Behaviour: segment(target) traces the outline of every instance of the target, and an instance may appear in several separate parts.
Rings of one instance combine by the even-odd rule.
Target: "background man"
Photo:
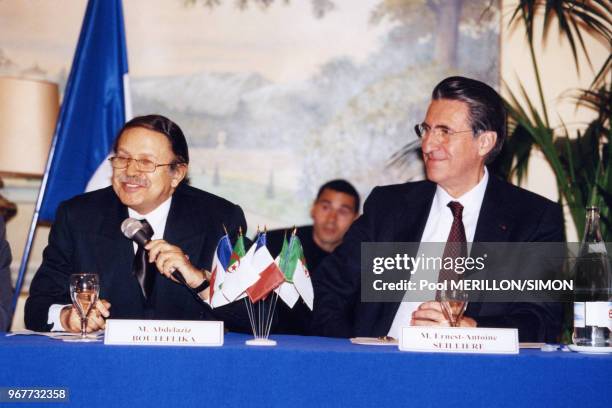
[[[350,228],[343,243],[319,268],[320,279],[315,282],[315,303],[312,329],[318,334],[338,337],[361,336],[399,336],[400,327],[411,325],[448,325],[439,303],[434,301],[414,305],[410,302],[396,303],[360,303],[360,246],[362,242],[447,242],[452,235],[461,235],[464,242],[559,242],[564,238],[561,208],[558,204],[502,181],[489,174],[485,165],[493,160],[502,148],[506,133],[506,112],[501,97],[490,86],[478,81],[461,77],[449,77],[436,86],[424,121],[415,128],[421,140],[427,180],[423,181],[375,188],[366,201],[363,215]],[[533,341],[554,338],[558,332],[561,320],[561,309],[558,305],[515,303],[470,303],[460,326],[518,327],[521,341]]]
[[[313,225],[302,226],[297,228],[296,235],[300,238],[309,269],[314,271],[323,259],[332,252],[341,243],[345,233],[359,214],[360,198],[358,193],[352,184],[345,180],[337,179],[323,184],[320,188],[311,208],[310,214],[313,221]],[[278,229],[267,232],[267,247],[274,256],[279,255],[282,244],[285,234],[289,240],[291,229]]]
[[[296,233],[302,244],[308,268],[313,280],[318,279],[317,267],[341,242],[347,230],[359,214],[360,202],[359,194],[352,184],[345,180],[336,179],[322,185],[312,206],[310,214],[314,225],[298,227]],[[308,327],[312,313],[301,300],[290,310],[282,301],[278,303],[279,317],[278,325],[275,331],[279,333],[302,334],[308,334]],[[281,229],[267,232],[267,247],[274,256],[280,253],[285,235],[290,238],[291,230]]]
[[[175,123],[160,115],[136,117],[124,125],[114,145],[112,186],[78,196],[60,204],[49,238],[49,243],[43,254],[43,262],[32,282],[25,310],[25,322],[29,329],[41,331],[56,330],[79,331],[78,313],[70,304],[68,277],[74,273],[97,273],[100,277],[100,299],[88,321],[88,331],[104,328],[106,318],[203,319],[223,319],[223,308],[213,311],[198,300],[197,296],[206,297],[204,268],[210,269],[215,248],[225,225],[231,233],[237,233],[239,225],[246,232],[246,223],[240,207],[212,194],[190,187],[184,183],[189,161],[188,147],[182,131]],[[152,241],[146,246],[149,264],[144,266],[135,255],[137,245],[123,236],[119,226],[128,217],[147,220],[153,231]],[[178,270],[185,279],[188,288],[176,281],[171,274]]]
[[[10,275],[10,265],[12,260],[10,248],[6,238],[5,222],[3,217],[0,214],[0,332],[7,330],[10,325],[11,308],[12,298],[12,289]]]

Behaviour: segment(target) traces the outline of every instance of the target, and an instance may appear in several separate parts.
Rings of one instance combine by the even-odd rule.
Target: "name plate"
[[[141,320],[119,319],[108,319],[106,325],[104,343],[111,345],[135,345],[158,346],[222,346],[224,341],[224,326],[222,321],[186,321],[164,320]]]
[[[462,353],[493,354],[519,354],[518,329],[439,327],[413,327],[402,327],[399,344],[400,351],[427,352]]]

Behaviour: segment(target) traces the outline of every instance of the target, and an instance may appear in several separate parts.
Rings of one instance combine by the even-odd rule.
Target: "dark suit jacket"
[[[100,274],[100,298],[108,300],[111,304],[110,312],[111,318],[198,319],[217,319],[226,321],[226,325],[232,328],[233,318],[222,314],[234,306],[212,310],[194,297],[190,290],[156,273],[154,291],[147,305],[132,270],[134,255],[133,243],[122,235],[120,228],[122,221],[128,217],[127,207],[121,203],[112,188],[108,188],[81,195],[60,204],[49,238],[49,243],[43,253],[43,261],[30,286],[30,294],[25,307],[26,328],[39,331],[49,331],[51,326],[47,324],[49,306],[53,304],[70,304],[69,285],[69,275],[84,272]],[[239,225],[246,232],[246,224],[242,210],[237,206],[224,199],[186,185],[182,185],[174,192],[163,238],[170,243],[178,246],[184,251],[195,266],[210,270],[214,252],[219,239],[224,234],[223,225],[232,233],[237,233]]]
[[[428,181],[423,181],[375,188],[366,201],[363,214],[349,229],[341,246],[323,262],[317,274],[320,278],[313,281],[315,292],[314,312],[312,329],[315,334],[337,337],[364,336],[382,336],[387,335],[400,303],[370,303],[360,302],[360,243],[365,242],[420,242],[436,190],[436,184]],[[473,242],[560,242],[564,240],[562,213],[559,205],[537,195],[490,176],[480,212]],[[480,327],[518,327],[521,341],[553,340],[559,332],[562,318],[561,306],[557,304],[509,303],[470,303],[465,314],[475,319]]]
[[[10,265],[12,260],[10,248],[6,240],[4,219],[0,215],[0,332],[7,330],[10,324],[11,309],[12,305],[12,289],[10,275]]]

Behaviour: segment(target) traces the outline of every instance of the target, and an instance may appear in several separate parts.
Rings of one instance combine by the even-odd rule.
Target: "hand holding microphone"
[[[121,230],[126,237],[134,241],[145,248],[148,252],[148,259],[150,263],[154,262],[160,273],[178,283],[181,283],[191,289],[198,289],[205,285],[206,279],[203,272],[191,264],[187,255],[178,247],[163,240],[150,240],[152,235],[138,219],[128,218],[121,224]]]

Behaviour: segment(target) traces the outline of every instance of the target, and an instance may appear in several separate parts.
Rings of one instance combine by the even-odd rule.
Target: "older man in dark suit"
[[[236,233],[240,227],[246,232],[246,224],[242,210],[228,201],[184,184],[189,162],[187,143],[181,129],[166,117],[156,115],[133,118],[120,132],[114,147],[112,186],[76,197],[61,204],[49,237],[49,243],[43,254],[43,262],[32,282],[25,312],[26,327],[40,331],[57,330],[78,331],[80,326],[78,315],[70,300],[69,289],[69,275],[76,273],[98,273],[100,278],[100,298],[88,322],[88,331],[104,328],[106,318],[205,319],[223,319],[232,328],[231,305],[213,311],[199,300],[207,298],[206,269],[210,270],[214,251],[225,225],[231,233]],[[146,247],[149,264],[141,257],[136,244],[123,236],[120,226],[127,217],[145,219],[152,230],[152,239]],[[177,281],[174,272],[179,272],[184,279],[184,284]]]
[[[312,329],[316,333],[329,336],[398,336],[402,325],[449,325],[439,302],[366,303],[360,301],[360,246],[362,242],[451,242],[460,237],[462,242],[559,242],[564,238],[561,208],[558,204],[497,179],[489,173],[485,165],[491,162],[501,149],[506,134],[506,112],[501,97],[490,86],[478,81],[461,77],[449,77],[436,86],[424,121],[415,128],[422,141],[422,150],[427,176],[426,181],[374,188],[364,206],[364,213],[350,228],[342,244],[320,267],[319,274],[323,278],[315,282],[315,303]],[[464,317],[459,322],[459,326],[518,327],[521,341],[538,341],[554,339],[560,327],[561,307],[555,303],[470,303]]]

